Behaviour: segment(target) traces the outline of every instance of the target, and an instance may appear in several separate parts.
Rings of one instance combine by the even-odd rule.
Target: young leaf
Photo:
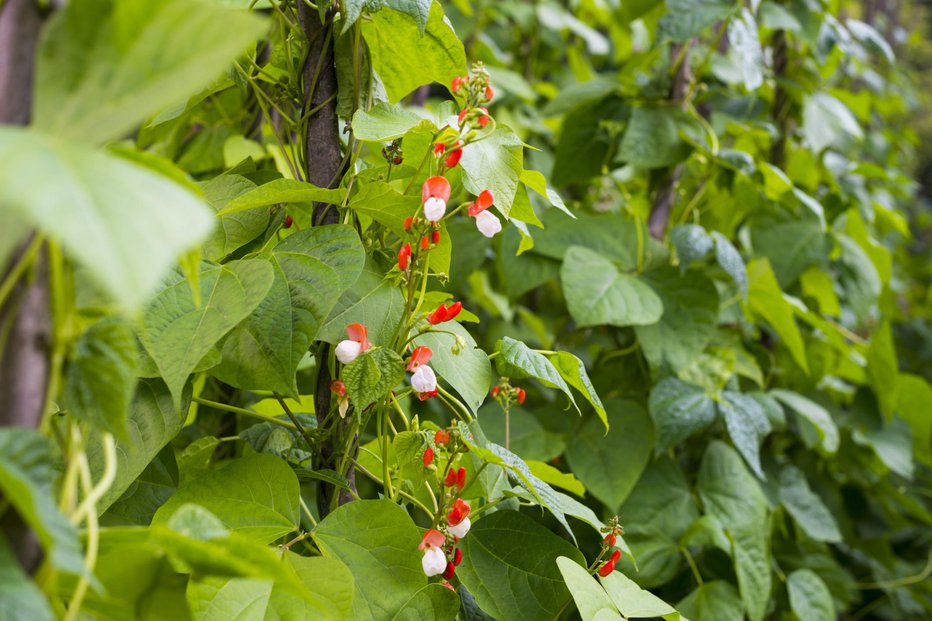
[[[377,347],[361,355],[355,360],[344,368],[342,378],[346,385],[347,392],[354,406],[360,411],[372,403],[383,398],[405,378],[404,362],[399,355],[392,350],[381,347]]]

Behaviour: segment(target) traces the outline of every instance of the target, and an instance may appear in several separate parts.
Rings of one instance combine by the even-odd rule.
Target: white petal
[[[436,390],[437,386],[436,376],[432,369],[428,366],[424,365],[417,368],[412,375],[411,384],[415,391],[419,393],[430,392]]]
[[[448,532],[453,535],[461,539],[466,536],[471,526],[469,518],[468,517],[463,519],[460,523],[454,526],[448,525]]]
[[[349,340],[342,340],[337,346],[335,350],[335,354],[339,361],[344,364],[348,364],[352,362],[357,358],[361,351],[361,344],[355,341]]]
[[[424,213],[425,217],[428,221],[435,222],[439,221],[444,216],[446,208],[446,203],[443,199],[436,197],[430,197],[424,203]]]
[[[422,566],[423,570],[428,577],[441,574],[446,570],[447,560],[445,555],[442,549],[435,547],[430,547],[424,551],[422,559]]]
[[[488,211],[484,211],[475,216],[477,229],[484,235],[489,238],[493,237],[503,229],[500,221],[495,215]]]

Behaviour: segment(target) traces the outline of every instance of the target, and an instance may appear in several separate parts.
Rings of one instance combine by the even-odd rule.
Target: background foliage
[[[42,564],[25,572],[16,557],[27,538],[0,538],[0,619],[620,619],[925,619],[932,615],[932,374],[929,215],[920,184],[928,182],[929,117],[922,109],[929,57],[925,6],[872,2],[682,0],[486,2],[344,2],[331,5],[274,1],[73,0],[47,20],[38,50],[31,126],[0,126],[0,255],[11,266],[0,286],[0,342],[8,343],[22,286],[47,279],[52,317],[48,395],[39,428],[0,427],[0,516],[25,523],[44,551]],[[425,468],[425,452],[466,468],[473,522],[451,590],[421,571],[420,535],[442,518],[443,470]],[[439,241],[399,270],[397,249],[412,238],[403,220],[420,211],[419,189],[430,171],[444,172],[454,188],[449,210],[490,188],[504,231],[488,240],[463,213],[442,221]],[[478,60],[491,77],[490,124],[454,132],[467,96],[449,85]],[[420,402],[403,380],[407,344],[431,347],[442,394]],[[339,118],[336,176],[311,184],[323,166],[316,121],[329,110]],[[595,578],[606,526],[616,514],[624,528],[617,571]],[[343,368],[332,349],[358,321],[376,347]],[[454,299],[465,305],[460,316],[430,332],[422,314]],[[460,164],[446,171],[431,149],[466,139]],[[499,383],[528,391],[521,405],[487,398]],[[344,380],[351,408],[344,420],[329,381]],[[449,429],[462,453],[437,445],[436,429]],[[333,50],[334,91],[326,92],[328,66],[320,48]]]

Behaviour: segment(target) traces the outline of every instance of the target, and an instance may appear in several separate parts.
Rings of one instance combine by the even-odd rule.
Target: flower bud
[[[447,168],[452,168],[456,166],[459,162],[462,156],[463,152],[462,148],[458,148],[450,153],[445,159],[444,163]]]
[[[287,229],[291,228],[293,224],[293,219],[291,215],[286,215],[283,221],[282,228]]]
[[[608,547],[614,547],[616,543],[616,536],[614,533],[610,533],[605,536],[604,540],[604,544]]]
[[[459,92],[462,86],[463,78],[459,76],[457,76],[452,79],[451,84],[451,90],[454,94]]]
[[[516,400],[519,405],[523,405],[525,401],[526,397],[525,389],[519,388],[518,387],[517,392]]]
[[[453,559],[452,561],[455,566],[457,566],[461,564],[463,554],[461,548],[455,548],[453,555]]]
[[[447,562],[446,568],[442,575],[444,579],[449,580],[454,576],[455,572],[455,565],[451,562]]]
[[[439,245],[441,238],[441,234],[440,230],[434,230],[432,231],[431,236],[432,243],[435,245]]]
[[[423,457],[423,464],[426,468],[431,465],[434,459],[434,452],[432,448],[428,447],[425,451]]]
[[[494,95],[494,91],[491,86],[487,86],[484,92],[484,96],[486,100],[490,100],[493,99]]]
[[[614,571],[615,567],[615,562],[610,560],[602,565],[599,569],[598,572],[601,577],[606,577]]]
[[[436,431],[434,437],[435,443],[438,445],[444,446],[448,444],[450,440],[450,434],[445,430],[441,429]]]
[[[338,380],[333,380],[330,385],[330,391],[340,396],[345,396],[346,392],[346,386],[342,381]]]
[[[405,231],[409,231],[411,229],[413,222],[413,216],[409,216],[404,219],[403,227]]]

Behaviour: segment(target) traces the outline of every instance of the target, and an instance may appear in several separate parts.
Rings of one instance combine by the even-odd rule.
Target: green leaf
[[[771,573],[770,545],[768,538],[769,525],[766,521],[758,524],[747,523],[729,530],[728,534],[732,542],[732,553],[740,593],[749,621],[763,621],[770,597],[772,579]]]
[[[267,229],[270,218],[269,209],[254,209],[219,217],[219,224],[203,246],[203,255],[206,260],[221,261],[233,252],[254,239]],[[239,196],[256,188],[256,184],[241,175],[226,174],[218,176],[203,185],[203,191],[210,206],[217,211],[222,211],[223,207]]]
[[[426,333],[412,341],[415,346],[428,346],[434,352],[429,365],[458,392],[468,407],[476,414],[488,394],[491,387],[492,379],[491,364],[487,355],[483,350],[478,348],[471,334],[461,325],[455,322],[448,322],[442,325],[442,329],[455,333],[465,341],[465,347],[458,349],[455,336],[447,333]],[[452,351],[457,347],[458,353]]]
[[[889,321],[884,320],[873,333],[867,353],[867,374],[869,382],[876,396],[882,412],[888,421],[893,418],[897,397],[897,393],[890,388],[896,385],[899,372],[897,354]]]
[[[290,179],[277,179],[236,196],[231,200],[218,212],[218,216],[225,216],[268,206],[285,203],[305,203],[318,202],[337,205],[342,204],[347,192],[343,189],[327,189],[317,187],[307,182]]]
[[[358,19],[363,9],[371,13],[389,8],[410,16],[415,19],[422,33],[425,29],[428,18],[432,0],[351,0],[344,5],[345,10],[343,32],[345,33],[350,26]]]
[[[4,537],[0,537],[0,618],[9,621],[52,621],[56,618],[48,602],[40,589],[21,568],[19,561],[13,554]]]
[[[803,106],[803,115],[802,134],[814,152],[819,152],[830,146],[843,147],[849,139],[859,139],[863,137],[863,133],[856,119],[847,106],[837,99],[826,93],[814,93],[806,97]]]
[[[569,312],[579,327],[602,325],[606,324],[621,327],[636,325],[647,325],[657,322],[661,317],[664,308],[661,299],[643,278],[621,272],[613,262],[596,252],[580,246],[572,246],[566,253],[561,271],[561,278]]]
[[[715,333],[719,312],[719,298],[714,283],[701,273],[693,271],[682,275],[675,269],[671,267],[648,273],[645,278],[662,302],[663,313],[659,321],[650,325],[637,325],[635,331],[651,368],[657,371],[667,368],[678,371],[689,366],[710,342]]]
[[[590,178],[604,173],[618,140],[618,134],[623,122],[629,114],[629,108],[620,98],[612,96],[581,104],[568,112],[562,122],[560,137],[556,147],[552,178],[553,183],[558,186],[564,186],[570,183],[585,181]],[[613,80],[613,90],[618,88],[618,82]]]
[[[605,504],[610,513],[617,513],[622,504],[631,492],[650,460],[653,442],[653,428],[646,410],[636,402],[620,399],[609,399],[606,404],[610,426],[607,436],[595,418],[589,418],[579,431],[572,436],[566,451],[566,458],[573,472],[591,494]]]
[[[569,386],[557,369],[546,356],[531,349],[521,342],[505,336],[499,343],[498,348],[499,356],[496,360],[496,368],[499,374],[517,379],[531,377],[540,381],[546,386],[559,389],[569,398],[574,407],[579,410]]]
[[[140,338],[172,393],[176,405],[180,404],[181,390],[189,375],[222,338],[259,305],[272,285],[274,279],[273,270],[266,260],[246,260],[230,263],[223,266],[204,265],[199,277],[200,305],[195,299],[189,282],[176,273],[167,278],[162,290],[148,307],[143,318]]]
[[[141,0],[128,4],[99,0],[88,0],[68,5],[56,13],[43,34],[38,53],[33,124],[59,139],[101,144],[126,134],[148,116],[179,102],[207,86],[266,29],[265,21],[243,12],[223,10],[205,3],[192,4],[183,0]],[[156,195],[165,206],[172,202]]]
[[[811,266],[826,262],[831,246],[831,241],[818,221],[809,219],[777,223],[766,220],[750,228],[752,244],[756,254],[768,258],[780,287],[785,289],[793,285],[804,271]]]
[[[716,259],[721,268],[730,276],[731,276],[741,293],[746,296],[748,288],[748,278],[746,266],[740,254],[731,242],[723,235],[717,231],[713,231],[711,235],[715,241]]]
[[[671,606],[648,591],[644,590],[629,578],[619,571],[614,571],[606,577],[600,577],[600,581],[614,604],[624,617],[628,619],[641,618],[661,618],[667,621],[680,621],[681,615]]]
[[[491,190],[495,200],[494,204],[504,216],[508,217],[514,202],[523,168],[523,143],[519,137],[509,129],[500,126],[488,137],[464,148],[460,166],[463,172],[463,185],[470,194],[477,195],[487,189]]]
[[[136,375],[138,355],[135,335],[127,323],[116,317],[107,317],[95,323],[82,334],[74,345],[74,353],[69,363],[66,374],[62,402],[67,410],[95,426],[125,439],[127,432],[126,424],[130,404],[136,384]]]
[[[671,166],[689,156],[690,148],[679,136],[677,112],[673,107],[653,108],[636,107],[632,110],[628,124],[619,148],[618,159],[631,165],[647,169],[663,168]]]
[[[793,309],[784,298],[776,278],[771,268],[768,260],[764,258],[751,261],[747,266],[749,283],[748,290],[748,304],[751,310],[766,321],[781,339],[789,351],[793,359],[808,374],[808,366],[804,344],[798,328],[795,323]]]
[[[368,46],[373,68],[384,85],[391,102],[397,102],[420,86],[434,82],[448,86],[454,76],[466,74],[466,58],[462,43],[446,20],[440,3],[432,3],[425,28],[419,28],[418,22],[410,16],[396,11],[380,11],[371,15],[371,19],[362,23],[362,32]],[[417,59],[417,63],[412,64],[411,59]]]
[[[656,434],[655,454],[659,455],[694,434],[708,427],[715,419],[716,414],[715,405],[710,396],[701,388],[674,378],[665,378],[656,384],[651,391],[649,399],[649,407]]]
[[[787,588],[791,609],[800,621],[834,621],[837,617],[832,596],[827,587],[818,574],[809,569],[799,569],[790,574],[787,581]]]
[[[0,129],[0,213],[4,219],[17,217],[60,242],[67,253],[86,268],[93,280],[128,311],[134,311],[152,295],[160,280],[183,252],[192,248],[206,236],[215,222],[209,209],[189,191],[163,177],[124,159],[78,146],[73,146],[34,132],[5,127]],[[133,205],[132,214],[127,213],[126,204]]]
[[[771,430],[769,421],[762,407],[753,397],[732,391],[724,391],[717,405],[732,441],[737,449],[753,472],[761,479],[766,478],[760,464],[760,446],[763,440]]]
[[[257,454],[232,460],[221,468],[208,471],[182,484],[176,493],[155,513],[153,524],[166,523],[183,504],[194,503],[201,506],[216,515],[226,527],[263,543],[270,543],[297,529],[299,522],[299,489],[297,480],[291,468],[281,459],[268,454]]]
[[[766,520],[767,502],[760,486],[742,462],[741,458],[735,450],[720,441],[713,441],[707,448],[703,457],[698,480],[698,492],[708,514],[719,520],[726,529],[735,529],[748,523],[758,529]]]
[[[84,556],[76,529],[58,509],[54,493],[53,484],[56,474],[53,468],[53,459],[46,439],[36,431],[18,427],[0,428],[0,489],[6,502],[10,504],[24,522],[33,530],[41,545],[49,562],[55,567],[65,572],[76,574],[85,574]]]
[[[726,18],[737,8],[735,3],[724,0],[666,0],[667,12],[661,19],[659,26],[661,32],[675,42],[684,42],[702,33],[705,29]]]
[[[696,621],[712,620],[717,621],[744,621],[743,605],[736,589],[731,583],[720,580],[710,582],[706,582],[698,587],[677,604],[677,609],[685,616]]]
[[[439,583],[430,583],[416,592],[391,619],[400,621],[410,619],[414,619],[426,621],[443,621],[456,618],[460,605],[460,599],[454,591]]]
[[[523,514],[513,511],[498,511],[487,515],[473,525],[468,536],[462,540],[463,560],[456,574],[473,595],[481,609],[496,619],[513,619],[551,621],[570,598],[557,564],[558,557],[565,557],[580,565],[586,562],[581,553],[570,544]]]
[[[896,386],[897,402],[897,412],[911,427],[915,454],[917,459],[928,465],[932,465],[932,417],[928,416],[928,404],[932,402],[932,387],[922,378],[918,376],[904,373],[899,375]]]
[[[347,392],[354,406],[360,411],[372,403],[383,398],[404,379],[405,365],[401,357],[392,350],[381,347],[377,347],[362,354],[355,360],[343,369],[342,378],[346,385]]]
[[[340,507],[326,517],[313,531],[313,537],[325,557],[338,559],[347,565],[355,578],[355,594],[353,598],[353,619],[391,619],[428,582],[421,566],[421,554],[417,549],[422,538],[416,526],[403,508],[388,500],[359,500]]]
[[[127,491],[106,511],[107,519],[113,518],[114,522],[144,526],[150,524],[155,512],[176,491],[180,475],[173,448],[169,446],[161,451],[138,476]],[[218,442],[217,438],[209,437],[213,442],[211,449],[215,448]]]
[[[190,403],[191,393],[190,385],[183,391],[181,408],[174,406],[171,393],[161,380],[151,379],[141,379],[137,385],[136,392],[129,410],[127,427],[129,438],[126,442],[117,440],[117,472],[113,483],[96,506],[101,514],[125,493],[130,497],[143,482],[137,482],[137,478],[142,474],[157,455],[181,430]],[[99,433],[95,432],[89,437],[86,450],[92,473],[97,481],[104,471],[104,456]]]
[[[577,389],[593,407],[605,427],[605,432],[609,430],[609,425],[606,412],[601,400],[592,384],[582,360],[569,352],[559,351],[557,353],[549,356],[550,361],[569,385]]]
[[[757,24],[751,11],[746,8],[742,8],[739,14],[730,21],[728,27],[729,55],[736,60],[741,72],[745,89],[753,92],[763,84],[763,78],[764,58],[758,33]]]
[[[820,439],[821,447],[827,454],[833,454],[838,450],[840,442],[839,431],[829,411],[817,403],[797,393],[783,389],[772,389],[769,394],[790,408],[814,427]]]
[[[345,327],[352,323],[360,323],[367,326],[369,341],[378,344],[388,344],[396,333],[404,312],[404,296],[391,280],[386,280],[382,271],[371,259],[366,264],[361,274],[354,284],[340,297],[326,321],[317,334],[319,340],[335,344],[346,338]]]
[[[379,102],[371,109],[367,111],[362,109],[357,110],[352,119],[353,134],[358,140],[383,142],[403,137],[410,129],[420,124],[425,119],[409,108],[384,102]]]
[[[780,473],[779,488],[780,500],[788,512],[809,537],[815,540],[833,543],[842,542],[842,537],[835,519],[820,497],[811,490],[804,474],[800,469],[792,465],[786,465]]]
[[[694,224],[675,225],[670,232],[670,239],[676,250],[676,254],[679,259],[681,272],[685,272],[693,262],[705,259],[715,247],[715,242],[702,226]]]
[[[557,558],[557,564],[565,584],[573,598],[582,621],[592,621],[600,611],[607,610],[611,612],[617,612],[614,604],[600,584],[587,570],[584,566],[566,557]]]
[[[312,228],[293,234],[266,255],[273,270],[273,282],[269,291],[248,318],[235,328],[223,344],[221,365],[212,373],[223,381],[244,389],[265,389],[296,396],[295,374],[298,366],[339,297],[356,281],[364,266],[365,252],[357,234],[351,227],[339,225]]]

